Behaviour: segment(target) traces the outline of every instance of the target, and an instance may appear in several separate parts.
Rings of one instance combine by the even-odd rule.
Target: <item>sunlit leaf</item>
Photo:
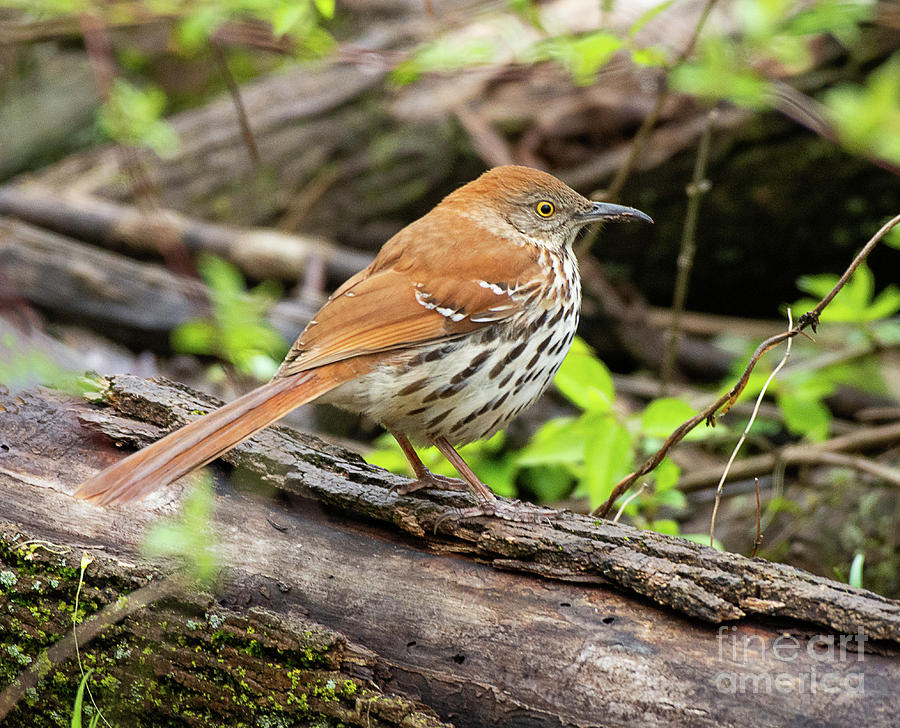
[[[653,472],[655,484],[656,493],[660,494],[664,491],[674,488],[680,475],[681,469],[670,457],[664,458]]]
[[[335,8],[335,0],[313,0],[316,7],[319,12],[324,18],[329,19],[334,18]]]
[[[864,85],[844,84],[830,90],[825,97],[826,109],[844,144],[852,150],[900,164],[900,54],[896,54],[867,77]]]
[[[606,412],[611,409],[614,398],[614,388],[611,374],[605,365],[595,356],[591,350],[580,338],[576,337],[569,352],[554,379],[554,383],[561,393],[582,409],[597,412]]]
[[[72,728],[82,728],[83,696],[89,679],[93,671],[92,669],[88,669],[84,674],[80,682],[73,705],[73,711],[70,726]]]
[[[896,249],[900,249],[900,223],[889,230],[882,240],[887,245]]]
[[[698,60],[685,63],[674,69],[670,76],[673,87],[683,92],[703,97],[720,98],[728,99],[737,104],[753,108],[766,108],[769,86],[768,82],[751,67],[746,58],[740,56],[742,50],[726,39],[714,37],[703,43],[700,50]]]
[[[666,535],[675,536],[679,535],[679,525],[676,520],[668,519],[658,519],[651,522],[648,527],[651,530]]]
[[[625,428],[611,417],[607,417],[602,420],[597,420],[598,425],[588,443],[585,458],[585,483],[592,508],[596,507],[606,499],[616,482],[633,470],[634,464],[634,457],[631,445],[631,437]]]
[[[516,456],[517,463],[521,466],[532,466],[554,464],[579,464],[584,462],[587,443],[595,426],[593,418],[564,418],[560,417],[547,421],[537,430],[528,443]]]
[[[632,49],[630,53],[632,62],[637,66],[646,67],[659,67],[665,64],[667,57],[665,52],[662,48],[654,47]]]
[[[863,571],[865,556],[864,552],[857,552],[851,564],[848,582],[849,585],[857,588],[863,588]]]
[[[648,23],[672,5],[675,0],[665,0],[652,6],[641,14],[635,22],[631,26],[628,31],[629,35],[633,36],[640,32]]]
[[[693,408],[685,402],[676,398],[669,397],[657,399],[649,403],[641,415],[641,423],[643,432],[650,437],[666,438],[681,424],[696,414]]]
[[[893,283],[874,297],[875,283],[874,277],[867,265],[862,264],[821,314],[821,320],[825,322],[839,322],[848,323],[872,321],[892,316],[900,310],[900,289]],[[838,276],[829,274],[813,276],[805,276],[798,279],[797,287],[820,298],[825,296],[838,281]],[[811,310],[818,302],[811,299],[802,299],[791,306],[793,310],[800,311]]]
[[[563,64],[571,73],[576,83],[586,85],[594,81],[597,73],[624,44],[623,40],[614,34],[604,31],[597,31],[578,37],[562,37],[553,39],[547,46],[549,56]]]
[[[178,326],[170,333],[170,341],[174,349],[179,352],[194,354],[209,354],[214,352],[216,347],[216,333],[214,327],[205,320],[197,319],[189,319]]]
[[[307,14],[307,6],[302,2],[292,2],[278,7],[273,11],[271,20],[273,36],[279,37],[291,32],[294,28]],[[316,7],[319,8],[320,2],[328,3],[328,0],[317,0]],[[333,14],[334,5],[331,1],[331,9]],[[327,17],[332,16],[321,13]]]
[[[146,146],[162,157],[170,157],[178,151],[179,139],[173,128],[161,117],[167,102],[165,93],[160,89],[151,85],[139,89],[120,78],[116,78],[108,97],[98,115],[98,124],[102,132],[111,138],[123,144],[134,146]]]
[[[828,437],[832,418],[830,412],[821,400],[787,392],[777,395],[777,403],[784,417],[785,425],[791,433],[801,435],[814,442],[825,441]]]

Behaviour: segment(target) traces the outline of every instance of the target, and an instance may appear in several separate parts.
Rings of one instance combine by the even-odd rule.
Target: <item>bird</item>
[[[496,166],[448,195],[424,216],[407,225],[385,243],[370,265],[339,286],[302,332],[270,381],[115,463],[82,483],[74,495],[103,506],[138,499],[206,464],[301,405],[317,400],[369,417],[394,435],[411,466],[416,479],[397,488],[403,494],[426,487],[470,489],[476,506],[456,510],[457,517],[492,516],[515,521],[541,520],[548,511],[519,502],[499,499],[471,470],[455,448],[493,435],[534,402],[548,388],[575,336],[581,305],[581,286],[573,244],[580,230],[593,222],[654,221],[636,208],[586,198],[550,174],[527,166]],[[413,444],[433,444],[454,467],[465,483],[430,473],[416,453]]]

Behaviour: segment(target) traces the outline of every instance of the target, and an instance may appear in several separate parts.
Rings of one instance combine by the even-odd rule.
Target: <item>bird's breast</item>
[[[443,435],[455,446],[491,436],[534,402],[549,385],[571,345],[578,323],[580,303],[580,288],[574,264],[566,272],[561,262],[559,273],[553,277],[557,284],[548,286],[538,305],[512,317],[451,340],[420,345],[392,353],[371,372],[332,391],[323,400],[346,409],[366,415],[391,430],[406,433],[413,441],[424,442]]]

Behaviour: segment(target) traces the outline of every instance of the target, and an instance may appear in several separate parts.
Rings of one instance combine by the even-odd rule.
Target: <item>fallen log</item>
[[[0,269],[8,285],[20,296],[32,304],[53,313],[55,318],[90,326],[140,348],[169,350],[169,335],[172,330],[192,317],[210,315],[208,288],[199,280],[173,273],[159,265],[141,262],[79,242],[31,225],[0,217]],[[313,305],[291,300],[282,300],[272,306],[267,319],[288,341],[292,341],[306,325],[316,309]]]
[[[89,195],[74,194],[37,184],[0,186],[0,213],[58,233],[134,254],[158,256],[177,246],[193,254],[208,252],[230,261],[255,279],[271,278],[292,282],[300,281],[312,266],[321,266],[339,283],[363,268],[371,261],[372,255],[342,248],[317,237],[288,234],[269,229],[252,229],[209,223],[187,217],[172,210],[147,211]]]
[[[283,427],[272,427],[228,453],[240,486],[219,483],[214,527],[227,577],[217,597],[171,598],[128,618],[84,654],[118,680],[143,679],[138,696],[114,690],[119,710],[137,725],[190,724],[177,707],[198,705],[197,692],[208,691],[203,726],[254,722],[276,702],[294,720],[302,713],[286,696],[316,693],[301,679],[286,685],[291,659],[303,652],[310,619],[366,650],[360,677],[348,668],[341,676],[367,688],[414,696],[456,725],[632,725],[649,721],[685,725],[780,725],[803,718],[811,723],[890,725],[900,704],[894,685],[900,672],[900,603],[786,566],[715,551],[683,540],[567,513],[550,523],[518,524],[490,519],[437,523],[446,510],[466,502],[462,494],[430,491],[401,497],[389,491],[401,479],[364,463],[358,456]],[[0,398],[0,520],[12,524],[2,531],[3,596],[13,605],[41,592],[32,583],[56,578],[71,595],[81,548],[106,559],[99,573],[85,576],[90,611],[110,603],[156,572],[139,551],[145,527],[178,508],[189,483],[174,484],[140,503],[106,510],[70,498],[79,481],[120,456],[117,445],[139,445],[216,405],[216,401],[171,383],[116,376],[104,383],[97,405],[41,390]],[[15,673],[18,653],[34,660],[66,630],[63,624],[42,632],[42,611],[0,610],[3,634],[18,636],[21,646],[0,656],[6,681]],[[40,683],[19,715],[38,715],[78,673],[70,665]],[[56,574],[26,576],[25,554],[43,552],[35,539],[65,553],[48,557]],[[253,480],[274,486],[278,496],[260,495]],[[351,706],[353,697],[340,693],[338,703]],[[211,655],[221,662],[210,677]]]

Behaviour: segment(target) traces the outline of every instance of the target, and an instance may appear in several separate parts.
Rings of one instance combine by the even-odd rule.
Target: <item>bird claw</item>
[[[549,525],[552,521],[560,516],[560,512],[554,509],[541,507],[517,500],[508,501],[504,500],[482,502],[478,505],[467,508],[450,509],[437,519],[434,528],[435,533],[445,521],[472,518],[481,516],[494,517],[510,521],[524,523],[544,523]]]

